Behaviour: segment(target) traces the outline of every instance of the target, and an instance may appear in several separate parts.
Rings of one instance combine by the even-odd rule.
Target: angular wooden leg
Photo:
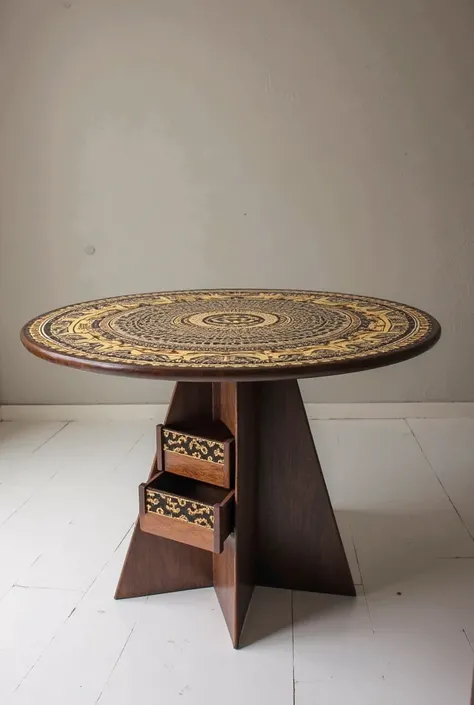
[[[209,553],[196,548],[174,542],[142,532],[137,522],[135,527],[119,581],[115,593],[115,599],[129,598],[181,590],[208,587],[212,585],[212,559]]]
[[[282,588],[355,596],[355,589],[318,458],[297,381],[263,382],[260,386],[260,398],[258,422],[260,453],[258,475],[257,584]]]
[[[114,597],[119,599],[196,588],[212,586],[212,555],[200,549],[142,532],[137,521]],[[212,409],[212,385],[204,383],[177,383],[165,422],[170,424],[189,419],[211,417]],[[150,478],[156,471],[156,460],[150,473]]]
[[[214,388],[214,419],[223,421],[235,437],[235,531],[226,540],[223,553],[214,555],[213,571],[215,588],[230,634],[234,648],[238,648],[243,625],[255,583],[255,546],[257,461],[258,457],[256,423],[257,419],[258,385],[246,383],[215,383]]]

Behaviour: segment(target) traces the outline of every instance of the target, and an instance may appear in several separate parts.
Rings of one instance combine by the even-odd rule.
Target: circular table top
[[[325,292],[282,290],[257,290],[245,289],[168,292],[120,296],[66,306],[33,319],[22,329],[22,342],[32,353],[56,363],[113,374],[174,379],[281,379],[335,374],[386,365],[417,355],[431,347],[439,338],[440,326],[432,316],[412,307],[371,297]]]

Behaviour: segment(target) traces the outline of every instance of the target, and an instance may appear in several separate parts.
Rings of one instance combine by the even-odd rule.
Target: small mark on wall
[[[96,249],[93,245],[89,245],[84,248],[84,250],[85,254],[90,256],[95,254],[96,250]]]

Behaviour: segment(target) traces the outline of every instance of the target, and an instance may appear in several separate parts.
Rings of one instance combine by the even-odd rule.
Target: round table
[[[228,532],[220,548],[203,550],[200,536],[211,529],[194,526],[191,537],[189,517],[174,523],[182,533],[159,529],[160,536],[148,531],[145,523],[137,522],[115,595],[124,598],[214,585],[233,643],[237,648],[254,585],[349,595],[356,594],[296,379],[359,371],[402,361],[428,350],[440,337],[440,326],[431,315],[412,307],[372,297],[314,291],[245,289],[165,292],[122,296],[69,305],[37,317],[24,326],[20,337],[27,350],[52,362],[101,373],[177,380],[163,429],[225,428],[232,441],[229,473],[233,507]],[[162,440],[161,434],[149,479],[164,475]],[[159,527],[171,520],[155,515]],[[194,474],[204,466],[195,460]]]

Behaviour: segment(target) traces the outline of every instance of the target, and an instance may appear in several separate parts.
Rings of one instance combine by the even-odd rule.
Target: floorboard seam
[[[38,451],[45,446],[60,433],[72,422],[68,421],[63,423],[63,425],[43,442],[32,451],[32,455]]]
[[[434,475],[454,510],[469,536],[474,540],[474,536],[469,529],[451,498],[444,486],[434,467],[425,453],[422,446],[417,437],[415,433],[407,419],[404,419],[405,422],[410,431],[422,454],[432,471]]]
[[[464,628],[463,627],[462,631],[472,651],[474,652],[474,643],[472,642]]]
[[[132,627],[119,654],[108,676],[107,677],[103,687],[100,692],[95,702],[95,705],[99,705],[98,704],[117,666],[132,635],[136,625],[136,622]]]

